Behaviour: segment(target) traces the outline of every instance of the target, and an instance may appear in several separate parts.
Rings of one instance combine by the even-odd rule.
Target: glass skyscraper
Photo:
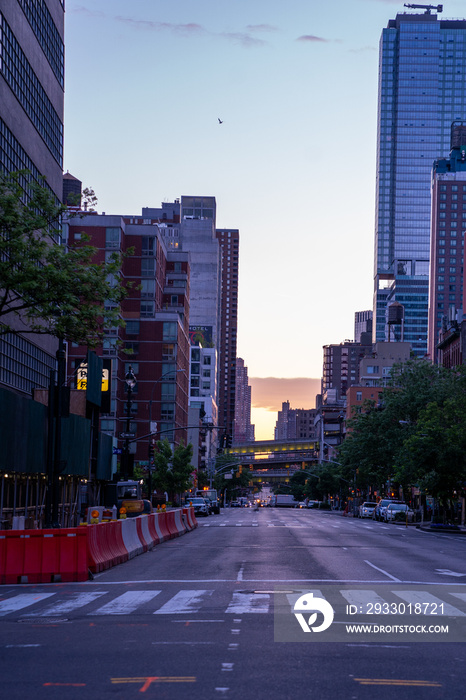
[[[416,355],[423,356],[427,351],[428,303],[431,201],[431,174],[434,160],[449,155],[452,121],[466,119],[466,20],[445,20],[428,10],[423,14],[398,14],[382,32],[380,44],[379,73],[376,208],[374,278],[374,317],[373,332],[375,341],[388,340],[388,306],[395,301],[404,306],[404,322],[395,328],[395,338],[410,342]]]

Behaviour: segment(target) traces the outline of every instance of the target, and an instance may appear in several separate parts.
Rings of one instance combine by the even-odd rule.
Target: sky
[[[240,233],[238,332],[238,355],[245,360],[251,380],[256,439],[272,439],[277,411],[287,399],[293,408],[313,408],[316,383],[303,380],[322,377],[323,346],[354,339],[354,312],[372,308],[378,62],[378,45],[382,29],[400,12],[412,12],[396,0],[287,0],[132,0],[67,0],[65,20],[65,168],[98,194],[98,212],[140,216],[142,207],[154,207],[184,195],[216,196],[218,228],[238,228]],[[465,17],[464,0],[446,0],[442,18]],[[268,396],[263,380],[270,380]]]

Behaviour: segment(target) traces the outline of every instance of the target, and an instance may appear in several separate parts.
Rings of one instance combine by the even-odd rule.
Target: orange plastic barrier
[[[87,541],[86,532],[79,528],[65,528],[49,530],[19,530],[5,532],[2,541],[2,549],[0,575],[0,583],[12,584],[23,583],[49,583],[59,579],[63,582],[78,581],[85,581],[88,577],[87,552]]]
[[[167,523],[167,527],[170,534],[171,538],[178,537],[180,534],[175,519],[175,511],[167,511],[166,513]]]
[[[168,527],[167,512],[163,512],[156,515],[158,521],[159,527],[163,537],[163,541],[174,538],[170,531]]]
[[[158,544],[162,541],[156,528],[156,515],[151,513],[148,517],[148,527],[151,538],[154,546]]]

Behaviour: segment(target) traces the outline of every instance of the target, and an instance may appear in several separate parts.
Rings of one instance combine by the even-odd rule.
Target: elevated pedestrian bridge
[[[253,443],[237,444],[224,450],[224,453],[239,461],[244,469],[250,469],[251,480],[280,481],[287,480],[292,473],[302,468],[306,469],[318,459],[319,446],[318,442],[306,440],[286,441],[271,441],[257,441]]]

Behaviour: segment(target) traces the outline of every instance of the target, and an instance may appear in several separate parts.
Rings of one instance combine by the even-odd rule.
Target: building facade
[[[358,382],[359,378],[359,364],[362,358],[367,355],[372,353],[372,343],[367,335],[362,334],[363,340],[368,341],[365,344],[348,341],[338,344],[327,345],[323,347],[323,355],[322,395],[331,389],[336,389],[339,398],[344,398],[348,387]]]
[[[135,251],[123,259],[120,282],[128,286],[128,294],[121,304],[122,327],[108,328],[103,346],[96,352],[111,361],[111,409],[101,416],[101,430],[114,437],[120,451],[126,443],[121,434],[129,431],[133,436],[129,449],[139,467],[148,466],[152,440],[167,439],[174,445],[182,440],[187,444],[188,408],[188,382],[190,353],[189,330],[189,281],[190,277],[189,254],[166,248],[164,238],[156,224],[138,217],[126,218],[116,215],[90,215],[68,220],[67,237],[71,244],[79,243],[83,233],[90,237],[92,245],[98,249],[98,259],[104,260],[114,252],[124,253],[129,247]],[[69,349],[69,373],[72,383],[86,354],[86,348],[72,345]],[[125,380],[130,367],[136,378],[136,384],[129,395]]]
[[[425,13],[399,13],[383,31],[380,43],[377,143],[377,163],[374,286],[374,341],[388,340],[387,304],[397,301],[405,308],[404,341],[410,342],[415,355],[423,356],[427,353],[428,291],[430,248],[430,184],[432,163],[439,157],[446,157],[450,150],[450,130],[452,122],[463,118],[466,113],[466,94],[464,87],[466,72],[466,20],[444,20],[427,8]]]
[[[463,308],[463,273],[464,251],[464,231],[466,227],[466,122],[452,124],[451,151],[449,157],[440,159],[434,162],[432,177],[432,215],[428,331],[428,354],[434,363],[438,360],[437,344],[439,340],[439,334],[444,332],[448,323],[456,320],[458,310]]]
[[[28,170],[31,177],[23,177],[21,181],[27,195],[29,178],[38,183],[44,177],[47,186],[60,202],[62,197],[64,86],[64,3],[60,0],[49,0],[39,3],[32,3],[25,0],[1,0],[0,9],[0,170],[7,173],[22,170]],[[47,386],[50,369],[55,368],[57,344],[50,336],[8,334],[0,336],[0,385],[30,397],[34,388]],[[19,330],[20,322],[9,318],[8,323]]]
[[[239,243],[239,231],[235,229],[217,229],[216,234],[222,254],[221,299],[220,352],[219,381],[219,403],[220,411],[219,422],[225,434],[233,436],[234,424],[236,417],[236,402],[237,340],[238,312]]]
[[[233,434],[233,444],[242,444],[254,442],[255,436],[255,427],[251,422],[251,389],[248,378],[248,370],[242,358],[236,358],[236,377],[235,400],[235,414]]]

